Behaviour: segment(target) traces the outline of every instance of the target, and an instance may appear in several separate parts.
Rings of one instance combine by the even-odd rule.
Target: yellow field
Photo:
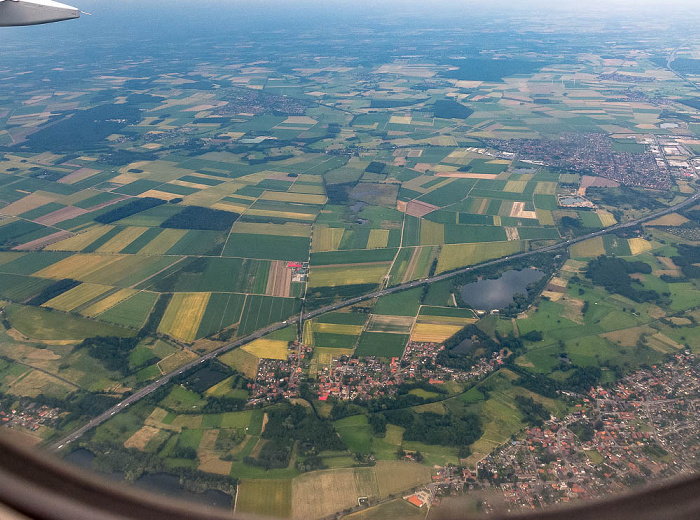
[[[367,245],[367,249],[383,248],[387,247],[390,231],[387,229],[371,229]]]
[[[614,216],[610,212],[603,210],[597,210],[596,212],[601,222],[604,227],[608,227],[616,224],[617,222]]]
[[[551,211],[547,210],[537,209],[536,211],[537,219],[541,225],[547,225],[554,226],[555,222]]]
[[[570,247],[570,253],[573,258],[595,258],[606,253],[602,237],[596,237],[579,243],[577,243]]]
[[[478,321],[476,318],[464,318],[444,316],[421,315],[418,319],[418,323],[430,324],[445,325],[458,325],[463,327],[464,325]]]
[[[355,469],[349,468],[314,472],[295,478],[292,485],[292,519],[306,519],[321,518],[355,505],[359,496],[370,496],[377,497],[378,489],[373,470],[371,478],[374,482],[374,493],[359,495],[356,488],[355,475]]]
[[[543,182],[538,182],[535,189],[534,194],[554,195],[556,192],[557,182],[552,182],[547,181]]]
[[[422,323],[416,323],[411,334],[411,341],[420,342],[441,342],[446,340],[460,330],[464,326],[457,325]]]
[[[325,195],[319,195],[299,193],[278,192],[266,191],[260,198],[263,200],[280,201],[284,202],[301,203],[323,205],[326,203],[326,199]]]
[[[333,357],[348,356],[352,356],[354,350],[350,349],[328,348],[318,347],[314,349],[314,355],[317,360],[319,364],[331,364]]]
[[[46,278],[59,279],[70,278],[78,280],[82,280],[86,277],[121,260],[122,256],[112,256],[92,254],[76,254],[43,269],[34,274],[36,276]]]
[[[42,307],[49,307],[68,312],[96,298],[112,289],[113,288],[109,286],[87,283],[83,283],[78,286],[70,290],[65,292],[43,304]]]
[[[670,213],[672,214],[665,215],[654,220],[647,222],[644,226],[666,226],[673,227],[682,225],[690,221],[685,217],[677,213]]]
[[[512,254],[521,250],[521,245],[520,241],[511,241],[507,242],[496,242],[465,244],[455,244],[447,245],[443,247],[438,260],[437,273],[440,273],[461,267],[476,264],[488,260]]]
[[[77,387],[60,380],[49,374],[35,370],[31,370],[8,385],[9,393],[19,396],[37,397],[39,394],[50,395],[64,396],[76,390]]]
[[[309,287],[338,286],[356,284],[365,284],[373,283],[378,284],[387,273],[390,263],[383,263],[379,265],[371,265],[315,267],[310,269]]]
[[[97,283],[113,283],[117,285],[122,278],[129,277],[146,266],[152,263],[152,259],[144,256],[128,255],[113,255],[117,260],[99,269],[95,270],[88,275],[84,275],[82,281]],[[180,259],[173,256],[171,265]]]
[[[634,256],[652,249],[652,246],[650,242],[642,238],[632,238],[628,240],[631,253]]]
[[[98,315],[113,307],[119,303],[126,300],[138,292],[132,289],[122,289],[91,305],[82,311],[81,314],[89,317],[93,317]]]
[[[292,481],[288,479],[284,480],[252,480],[244,479],[239,482],[236,504],[235,513],[240,514],[260,515],[260,517],[287,518],[291,516],[292,508]]]
[[[196,334],[210,298],[210,293],[177,293],[173,297],[168,307],[158,328],[159,332],[170,335],[173,337],[189,342],[194,341]]]
[[[183,414],[176,417],[172,424],[176,428],[181,429],[185,428],[188,429],[197,429],[201,428],[203,419],[202,415],[185,415]]]
[[[303,325],[302,336],[302,343],[306,345],[313,345],[313,320],[305,320]]]
[[[172,185],[182,186],[187,188],[191,188],[199,190],[205,190],[210,187],[208,184],[197,183],[178,180],[171,181],[169,184]]]
[[[52,196],[49,194],[45,194],[42,192],[36,192],[30,194],[19,200],[3,208],[2,211],[4,215],[8,215],[15,216],[40,207],[52,202],[56,201],[56,196]]]
[[[517,181],[507,181],[506,185],[504,188],[504,192],[518,193],[522,193],[527,185],[527,181],[519,180]]]
[[[301,184],[297,182],[290,187],[288,191],[290,193],[301,193],[319,195],[323,195],[325,194],[323,186],[321,185]]]
[[[249,206],[244,204],[237,203],[233,203],[228,201],[224,201],[209,205],[212,209],[216,209],[224,211],[235,212],[243,214]],[[200,203],[196,205],[204,205]]]
[[[314,229],[314,234],[312,246],[312,252],[329,251],[334,251],[338,249],[344,233],[344,228],[333,228],[326,226],[320,226]]]
[[[15,260],[20,257],[24,255],[24,253],[14,252],[0,252],[0,266]]]
[[[295,223],[279,224],[261,223],[239,222],[233,225],[232,233],[260,234],[296,237],[309,237],[311,234],[311,226],[307,224]]]
[[[139,197],[146,197],[157,198],[162,200],[169,201],[177,198],[181,198],[181,195],[171,193],[157,190],[153,189],[155,190],[150,190],[139,195]]]
[[[677,181],[677,184],[679,188],[680,193],[685,194],[690,194],[694,193],[694,189],[691,187],[687,181]]]
[[[95,226],[84,232],[45,247],[45,250],[56,251],[80,251],[113,229],[113,226]]]
[[[431,468],[414,463],[397,461],[378,461],[375,467],[361,468],[334,469],[308,473],[295,478],[292,485],[292,519],[309,519],[325,517],[357,504],[357,499],[364,496],[378,498],[383,498],[393,494],[403,493],[417,486],[430,482],[432,474]],[[323,501],[317,498],[323,496]]]
[[[174,353],[158,362],[157,365],[163,374],[168,373],[193,360],[197,357],[192,351],[182,350]]]
[[[363,325],[349,325],[341,324],[319,323],[314,322],[312,326],[313,332],[326,333],[339,334],[356,335],[361,333],[363,329]]]
[[[382,498],[391,494],[403,492],[422,484],[430,482],[432,474],[432,470],[428,467],[416,463],[397,461],[378,461],[375,467],[376,480],[379,486],[379,493]]]
[[[221,362],[246,375],[247,377],[252,378],[256,377],[259,358],[241,349],[235,349],[223,355],[218,358]]]
[[[119,233],[96,250],[99,253],[118,253],[150,228],[144,227],[128,227]]]
[[[251,216],[270,217],[274,217],[282,219],[289,219],[300,220],[313,221],[317,217],[313,214],[268,210],[252,209],[247,211],[247,215]]]
[[[138,252],[141,255],[157,255],[164,254],[178,242],[187,232],[187,230],[169,229],[165,229]]]
[[[242,347],[243,350],[261,359],[268,359],[287,360],[288,342],[279,340],[272,340],[263,338],[254,341]]]
[[[444,225],[426,220],[421,220],[421,237],[420,239],[421,245],[439,245],[444,244]]]
[[[161,430],[157,428],[149,426],[144,426],[136,432],[124,443],[124,447],[129,448],[135,448],[141,451],[145,450],[147,445],[150,440],[156,437]]]

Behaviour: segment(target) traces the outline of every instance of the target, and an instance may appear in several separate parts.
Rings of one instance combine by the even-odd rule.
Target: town
[[[481,489],[479,508],[485,513],[496,513],[524,511],[581,499],[595,499],[676,476],[689,475],[696,471],[700,460],[700,432],[698,428],[700,396],[700,358],[687,352],[676,354],[664,364],[640,370],[622,379],[610,389],[592,388],[587,396],[577,396],[579,401],[572,412],[562,418],[552,417],[541,426],[530,427],[519,437],[506,443],[478,463],[476,468],[445,467],[438,470],[433,483],[404,499],[417,506],[429,508],[440,504],[441,497],[459,497]]]

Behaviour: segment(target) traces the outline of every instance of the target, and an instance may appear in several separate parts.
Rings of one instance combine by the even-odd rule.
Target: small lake
[[[162,473],[146,474],[139,478],[133,485],[138,488],[163,496],[175,497],[189,502],[207,506],[231,510],[233,505],[231,496],[218,490],[208,490],[203,493],[197,493],[184,489],[180,485],[178,476]],[[86,449],[79,449],[70,453],[64,460],[71,464],[87,470],[92,471],[95,455]],[[98,473],[104,477],[114,480],[123,480],[124,474],[116,474]]]
[[[533,268],[519,270],[511,270],[504,273],[497,279],[486,279],[465,285],[460,288],[460,293],[464,302],[476,309],[490,311],[507,307],[513,300],[513,296],[517,293],[525,294],[528,285],[541,279],[544,275],[543,271]]]

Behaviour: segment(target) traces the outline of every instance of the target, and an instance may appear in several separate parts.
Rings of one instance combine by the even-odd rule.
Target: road
[[[553,252],[583,241],[623,229],[632,227],[695,204],[700,198],[700,192],[682,202],[655,213],[626,223],[620,224],[567,241],[526,252],[519,253],[435,276],[398,285],[333,304],[282,322],[270,325],[249,335],[227,344],[165,375],[134,393],[72,433],[50,445],[48,449],[59,450],[81,437],[84,433],[101,424],[120,411],[150,394],[170,382],[172,378],[181,374],[202,363],[294,323],[311,319],[322,314],[382,296],[441,281],[485,267],[497,265],[543,253]]]

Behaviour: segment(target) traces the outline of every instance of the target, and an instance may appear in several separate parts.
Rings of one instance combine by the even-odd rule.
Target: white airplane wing
[[[51,0],[0,0],[0,27],[5,26],[19,26],[43,24],[78,18],[80,17],[80,11],[76,8]]]

